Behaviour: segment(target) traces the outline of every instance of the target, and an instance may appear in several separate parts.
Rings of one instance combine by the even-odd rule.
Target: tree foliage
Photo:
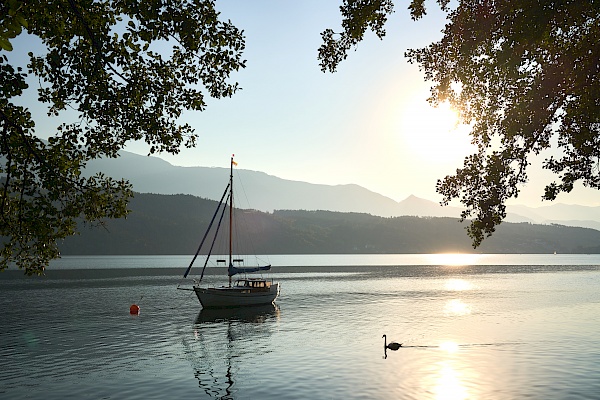
[[[228,21],[221,21],[212,0],[70,0],[23,2],[16,0],[4,0],[0,5],[0,234],[2,241],[0,271],[14,263],[28,274],[41,274],[50,260],[59,256],[57,241],[75,233],[78,219],[97,226],[106,218],[121,217],[127,215],[127,201],[132,196],[131,187],[127,181],[117,181],[99,174],[88,178],[82,177],[81,171],[89,160],[101,157],[117,157],[120,149],[129,141],[146,141],[151,153],[165,151],[176,154],[182,145],[193,146],[197,136],[189,125],[177,123],[183,109],[204,110],[206,95],[216,98],[230,96],[238,90],[237,83],[228,82],[231,73],[245,66],[242,54],[245,47],[243,33]],[[48,116],[75,115],[73,122],[61,124],[46,142],[36,137],[36,125],[31,113],[18,102],[33,81],[39,82],[37,89],[38,100],[47,106]],[[7,55],[19,34],[39,39],[46,49],[40,55],[30,52],[26,70],[10,63]]]
[[[340,62],[346,59],[348,51],[362,40],[367,29],[374,31],[381,40],[384,37],[386,32],[383,28],[387,20],[387,15],[393,12],[393,0],[359,0],[357,1],[345,1],[340,8],[343,18],[342,25],[343,29],[343,33],[336,33],[331,29],[326,29],[321,35],[323,39],[324,43],[319,50],[319,60],[321,60],[321,67],[324,72],[328,69],[334,73]]]
[[[470,124],[473,143],[477,145],[477,152],[465,158],[463,168],[437,182],[437,191],[443,195],[443,204],[458,198],[465,207],[462,218],[472,218],[468,231],[476,248],[486,236],[491,235],[506,216],[505,201],[518,196],[520,186],[528,181],[527,169],[533,156],[552,148],[552,155],[546,156],[543,167],[556,174],[557,180],[548,184],[541,198],[553,201],[560,192],[570,192],[578,181],[587,187],[600,189],[600,1],[590,0],[460,0],[453,10],[448,9],[448,1],[438,0],[438,4],[447,12],[448,21],[441,40],[424,48],[406,51],[406,56],[424,71],[426,79],[433,83],[430,101],[435,104],[447,101],[459,111],[463,123]],[[382,38],[383,24],[392,8],[390,1],[364,0],[358,1],[346,0],[341,8],[344,30],[336,39],[326,30],[319,56],[323,70],[334,71],[349,49],[359,41],[368,27]],[[412,0],[409,8],[414,19],[425,15],[424,0]]]

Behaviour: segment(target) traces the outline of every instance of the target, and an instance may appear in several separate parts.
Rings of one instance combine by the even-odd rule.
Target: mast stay
[[[233,239],[232,241],[234,204],[233,197],[233,166],[238,164],[234,160],[232,154],[230,169],[230,177],[229,182],[221,198],[209,225],[195,254],[183,276],[185,279],[189,275],[190,271],[205,242],[219,212],[221,210],[221,215],[215,231],[213,239],[205,261],[199,281],[202,281],[206,267],[217,237],[225,212],[227,203],[229,203],[229,234],[228,267],[229,286],[231,287],[231,277],[237,274],[244,273],[249,273],[270,270],[271,265],[252,267],[235,267],[232,262],[240,260],[233,260]]]
[[[221,199],[208,227],[200,244],[190,264],[185,272],[183,277],[186,278],[191,270],[192,266],[200,252],[203,245],[205,241],[217,215],[222,204],[224,199],[228,192],[230,187],[230,182],[226,188],[223,194]]]

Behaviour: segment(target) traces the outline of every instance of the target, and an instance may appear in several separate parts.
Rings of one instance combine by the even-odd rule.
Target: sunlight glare
[[[471,307],[467,304],[458,299],[454,299],[447,302],[444,308],[444,315],[464,315],[471,314]]]
[[[463,158],[472,153],[474,148],[470,143],[469,126],[460,125],[458,114],[447,102],[442,103],[435,108],[421,100],[412,103],[404,108],[400,123],[400,133],[403,139],[403,144],[418,157],[425,157],[428,162],[440,164],[462,162]]]
[[[440,344],[440,348],[445,351],[449,353],[456,353],[458,350],[458,344],[454,342],[450,341],[446,342],[444,342]]]
[[[446,282],[445,287],[445,289],[451,291],[464,291],[473,289],[473,285],[469,282],[463,279],[450,279]]]
[[[452,400],[465,399],[469,397],[466,389],[461,381],[461,374],[454,369],[451,365],[445,363],[445,364],[441,366],[435,389],[435,398],[441,400]]]
[[[428,255],[429,260],[433,265],[456,266],[460,266],[477,265],[477,262],[482,255],[476,254],[470,254],[450,253],[445,254],[432,254]]]

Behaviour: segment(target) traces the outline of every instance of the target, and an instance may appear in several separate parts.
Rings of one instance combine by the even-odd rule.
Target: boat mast
[[[233,161],[234,154],[231,158],[230,171],[230,196],[229,219],[229,265],[230,269],[233,266],[232,261],[232,233],[233,223],[232,219],[233,215],[233,171],[234,159]],[[231,275],[232,274],[228,274],[229,282],[229,287],[231,287],[232,282]]]

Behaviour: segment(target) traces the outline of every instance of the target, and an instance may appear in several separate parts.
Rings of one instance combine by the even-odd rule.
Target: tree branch
[[[86,31],[93,46],[96,50],[96,56],[102,60],[104,65],[106,66],[118,76],[122,79],[129,84],[131,84],[131,81],[114,68],[110,62],[104,57],[104,52],[99,44],[96,39],[94,34],[86,20],[84,16],[77,5],[74,0],[69,0],[69,4],[82,25]]]

